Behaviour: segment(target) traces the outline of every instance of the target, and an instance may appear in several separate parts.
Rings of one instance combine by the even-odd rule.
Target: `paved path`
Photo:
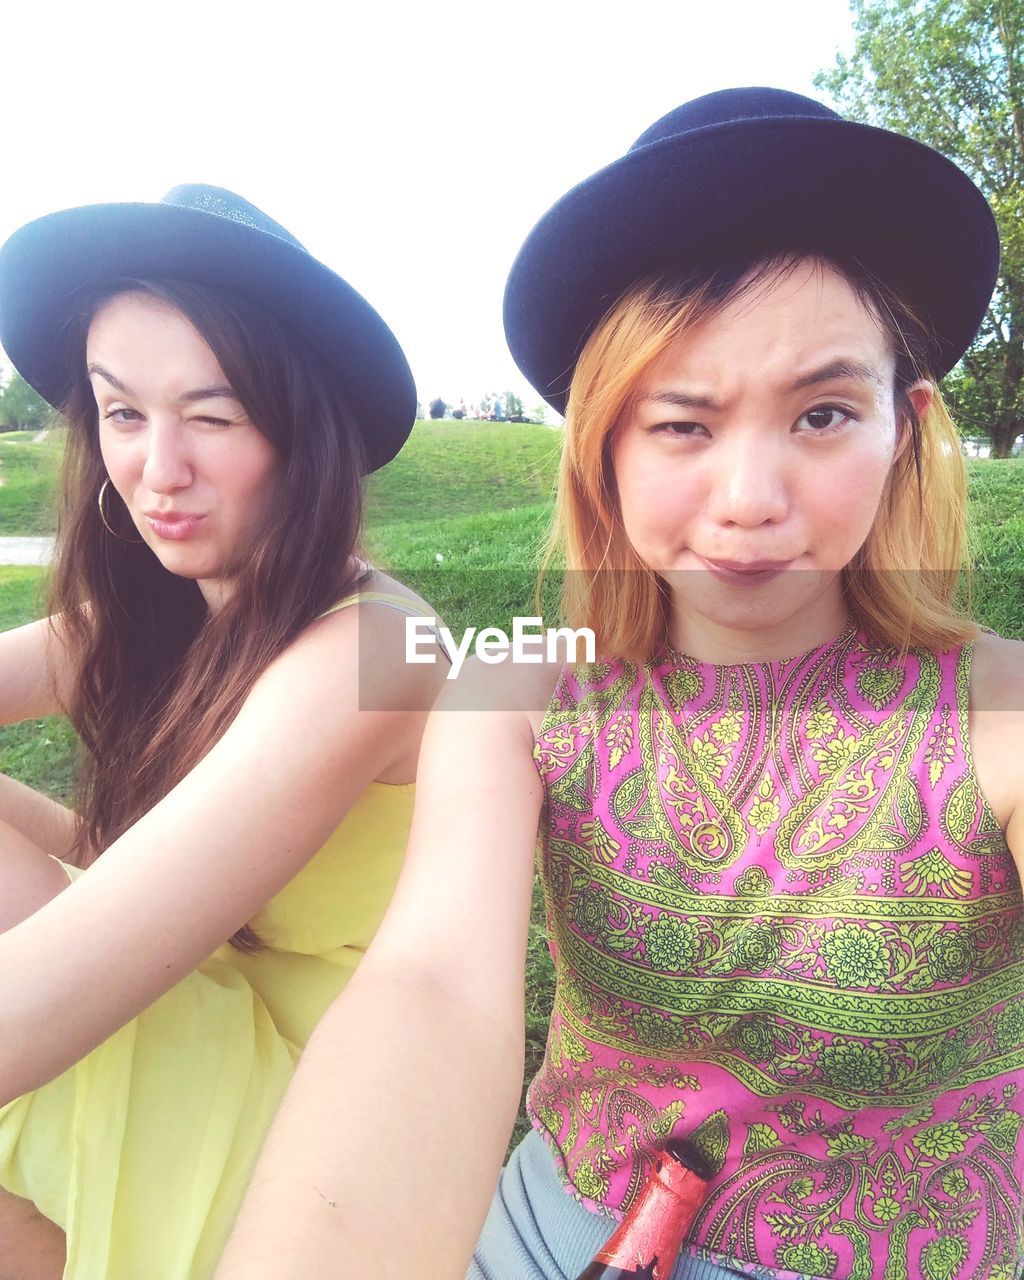
[[[52,554],[54,539],[48,536],[12,536],[10,537],[0,537],[0,565],[24,565],[41,566],[49,564]]]

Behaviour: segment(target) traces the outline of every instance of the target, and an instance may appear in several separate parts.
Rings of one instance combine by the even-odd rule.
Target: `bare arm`
[[[327,1012],[310,1043],[270,1135],[217,1280],[317,1280],[321,1277],[462,1278],[491,1199],[518,1103],[523,1067],[523,998],[525,949],[541,788],[532,759],[532,730],[524,713],[437,710],[423,739],[412,837],[399,890],[369,953],[346,991]]]
[[[0,938],[0,1104],[41,1084],[63,1071],[184,977],[262,907],[320,847],[365,786],[415,746],[423,716],[419,712],[359,710],[359,668],[356,651],[359,606],[319,621],[294,643],[259,679],[232,725],[209,753],[176,788],[108,849],[74,884]],[[394,663],[404,638],[403,618],[380,608],[377,630],[362,628],[366,663],[386,663],[394,673],[395,706],[415,706],[420,681],[436,682],[439,669]]]
[[[74,814],[42,794],[0,774],[0,933],[39,909],[68,886],[67,872],[44,854],[66,857],[74,841],[76,830]],[[44,619],[0,634],[0,724],[59,713],[70,687],[73,662],[61,638],[60,619]]]
[[[71,684],[72,660],[61,638],[60,620],[45,618],[0,634],[0,723],[4,724],[61,713]]]

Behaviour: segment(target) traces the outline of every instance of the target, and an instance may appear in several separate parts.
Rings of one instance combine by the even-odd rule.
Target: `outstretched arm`
[[[216,1280],[310,1280],[314,1277],[462,1278],[487,1210],[517,1108],[523,1068],[523,986],[534,850],[542,791],[532,759],[532,730],[523,712],[446,711],[444,698],[424,735],[412,837],[399,889],[369,953],[344,993],[327,1012],[306,1050],[265,1149]]]
[[[360,710],[357,641],[362,640],[365,663],[384,663],[393,673],[395,707],[423,705],[419,682],[440,679],[439,668],[404,665],[404,618],[380,607],[359,626],[359,605],[317,621],[261,675],[232,725],[191,773],[63,892],[0,937],[0,1104],[50,1080],[87,1053],[191,971],[246,922],[303,866],[329,835],[367,784],[393,767],[397,755],[416,745],[423,712]]]

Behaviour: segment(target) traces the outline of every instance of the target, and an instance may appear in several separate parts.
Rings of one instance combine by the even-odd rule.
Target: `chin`
[[[790,571],[757,588],[735,587],[704,580],[698,574],[686,574],[687,587],[674,593],[681,606],[698,612],[717,623],[745,628],[777,626],[816,608],[828,592],[823,590],[822,575],[805,571]]]
[[[180,552],[176,554],[159,553],[154,550],[154,555],[165,570],[175,576],[193,580],[200,580],[217,576],[217,571],[213,568],[206,561],[195,556]]]

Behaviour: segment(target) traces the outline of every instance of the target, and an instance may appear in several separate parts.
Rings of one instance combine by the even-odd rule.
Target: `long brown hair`
[[[919,421],[907,390],[932,368],[933,343],[927,327],[908,301],[856,263],[797,253],[782,253],[753,261],[722,264],[707,273],[684,278],[666,274],[638,281],[612,306],[587,341],[573,375],[565,426],[558,501],[545,567],[564,556],[563,615],[575,627],[591,627],[605,652],[639,662],[654,655],[669,639],[671,597],[665,580],[641,561],[623,530],[612,463],[612,441],[645,375],[671,342],[742,294],[808,260],[840,272],[887,332],[895,356],[894,405],[898,426],[909,434],[909,445],[892,465],[869,536],[841,576],[852,619],[876,642],[905,650],[912,646],[938,650],[977,636],[978,629],[954,599],[965,561],[967,493],[966,468],[956,431],[938,392]]]
[[[70,427],[63,471],[50,614],[60,619],[78,666],[68,713],[84,746],[77,782],[76,808],[81,822],[72,860],[86,866],[163,797],[201,760],[230,724],[260,674],[310,622],[357,587],[362,576],[353,559],[360,534],[362,450],[342,393],[329,371],[268,312],[245,299],[206,285],[166,281],[118,281],[84,303],[76,319],[78,358],[75,387],[63,411]],[[176,308],[190,321],[213,352],[249,418],[276,448],[279,464],[267,518],[233,579],[234,590],[224,606],[211,613],[195,581],[169,573],[146,545],[114,538],[101,521],[96,498],[106,474],[99,447],[97,407],[85,372],[85,341],[89,322],[102,302],[124,291],[142,291]],[[110,524],[127,538],[138,537],[124,505],[108,485],[106,508]],[[245,950],[259,944],[248,926],[231,940]]]

